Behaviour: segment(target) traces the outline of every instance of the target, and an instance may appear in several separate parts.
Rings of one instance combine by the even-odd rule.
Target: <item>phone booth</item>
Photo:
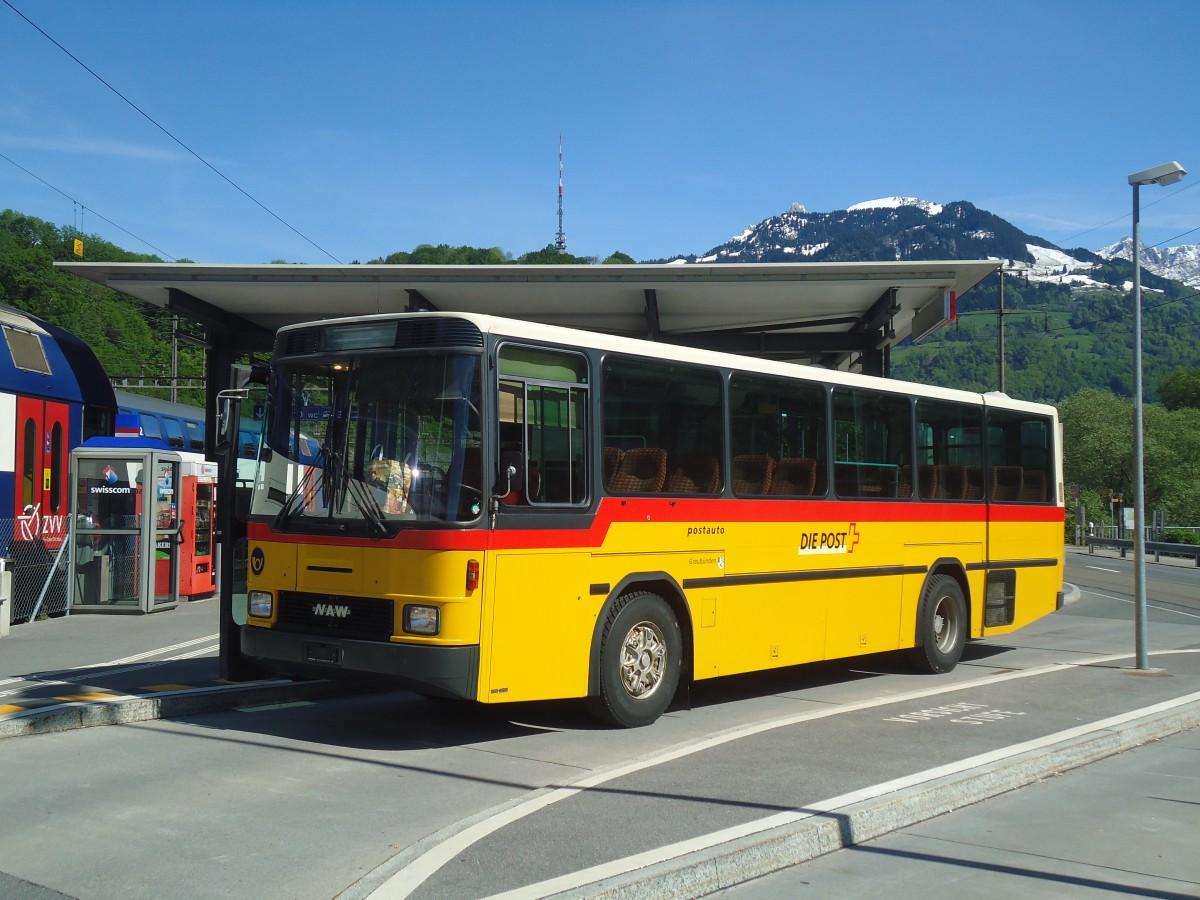
[[[216,591],[215,548],[214,536],[215,522],[215,503],[218,469],[216,463],[190,459],[195,454],[184,454],[180,471],[180,526],[181,532],[180,555],[180,596],[188,600],[196,600],[213,596]]]
[[[72,452],[74,544],[71,555],[70,600],[72,612],[125,612],[146,613],[175,607],[179,600],[180,529],[179,502],[181,456],[159,439],[139,438],[91,438]]]

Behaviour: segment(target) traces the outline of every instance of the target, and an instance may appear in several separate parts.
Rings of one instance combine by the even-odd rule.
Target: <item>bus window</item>
[[[715,370],[649,360],[610,356],[603,363],[602,443],[605,448],[623,449],[605,484],[613,493],[717,493],[724,481],[721,468],[723,419],[721,377]]]
[[[1053,464],[1054,453],[1052,424],[1048,418],[1014,411],[990,409],[988,415],[988,446],[987,451],[989,496],[992,501],[1041,503],[1053,501],[1052,488],[1055,483]]]
[[[835,388],[833,392],[835,489],[840,497],[909,498],[912,494],[912,417],[910,401],[907,397],[846,388]]]
[[[499,350],[499,386],[498,461],[503,469],[515,454],[518,470],[517,483],[507,483],[507,472],[500,472],[500,490],[509,487],[506,503],[555,504],[583,503],[587,498],[587,362],[582,355],[508,344]]]
[[[983,500],[983,484],[982,412],[980,408],[964,404],[921,399],[917,405],[918,485],[920,498],[930,500]]]
[[[730,383],[733,470],[731,476],[734,492],[738,494],[785,496],[822,496],[827,490],[826,417],[824,389],[819,385],[736,373]]]

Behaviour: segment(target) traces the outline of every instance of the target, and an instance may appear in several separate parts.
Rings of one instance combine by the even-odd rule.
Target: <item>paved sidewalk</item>
[[[76,615],[17,625],[0,642],[0,738],[185,715],[228,708],[237,705],[324,696],[341,690],[323,681],[264,680],[232,684],[220,679],[218,659],[218,602],[213,600],[182,604],[176,608],[147,615]]]
[[[1192,898],[1200,896],[1200,730],[1192,729],[881,837],[722,891],[719,896],[742,900],[790,900],[799,896],[874,898],[919,896],[926,900],[958,900],[962,898],[1078,898],[1121,897]]]

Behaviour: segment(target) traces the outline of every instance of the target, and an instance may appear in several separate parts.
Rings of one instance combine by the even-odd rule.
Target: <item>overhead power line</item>
[[[44,185],[58,193],[79,207],[154,250],[160,255],[173,262],[175,258],[148,241],[129,231],[80,201],[71,196],[64,191],[13,160],[1,152],[0,157]]]
[[[163,126],[115,87],[97,73],[18,9],[8,0],[0,0],[13,11],[92,76],[165,135],[215,174],[265,212],[320,252],[340,265],[344,265],[339,259],[301,232],[231,179]]]
[[[1130,218],[1127,213],[1099,225],[1092,227],[1063,239],[1060,245],[1066,247],[1067,243],[1085,235]],[[1143,210],[1172,198],[1183,191],[1193,188],[1200,182],[1193,181],[1152,201],[1142,205]],[[1145,246],[1160,246],[1199,229],[1198,228],[1157,244]]]

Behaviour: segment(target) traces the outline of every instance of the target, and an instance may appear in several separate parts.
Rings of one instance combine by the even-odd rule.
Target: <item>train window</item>
[[[151,413],[138,413],[140,423],[141,431],[144,437],[159,438],[163,437],[158,418]]]
[[[23,431],[22,492],[22,509],[33,505],[35,479],[35,467],[38,456],[36,425],[32,418],[26,418]]]
[[[64,447],[62,423],[56,422],[52,428],[51,441],[50,496],[50,511],[55,514],[59,514],[62,503],[62,484]]]
[[[185,424],[187,432],[190,449],[200,452],[204,452],[205,444],[203,427],[197,422],[189,420],[185,420]]]
[[[161,420],[166,440],[169,446],[176,449],[181,449],[185,446],[182,426],[180,420],[176,418],[164,416]]]
[[[4,324],[3,331],[15,368],[47,375],[52,374],[40,337],[36,333],[17,329]]]

